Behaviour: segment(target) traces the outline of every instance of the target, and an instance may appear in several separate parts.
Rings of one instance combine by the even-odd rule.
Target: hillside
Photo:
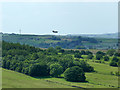
[[[77,36],[82,36],[86,37],[99,38],[118,38],[119,35],[117,34],[120,34],[120,33],[108,33],[104,34],[72,34],[70,35]]]
[[[38,79],[28,76],[24,74],[19,73],[14,71],[3,69],[2,70],[2,88],[71,88],[71,86],[62,85],[58,83],[52,83],[42,79]]]
[[[120,72],[118,70],[118,64],[120,59],[120,55],[116,50],[112,50],[113,54],[109,53],[111,50],[106,51],[102,52],[102,50],[95,53],[94,52],[96,51],[88,51],[80,50],[82,51],[76,50],[69,50],[63,49],[59,47],[53,48],[51,47],[47,49],[43,49],[37,48],[27,45],[21,45],[18,43],[12,43],[4,42],[3,40],[3,48],[2,53],[3,51],[2,58],[3,62],[2,67],[4,68],[3,71],[3,87],[8,87],[13,88],[18,87],[16,88],[22,87],[20,88],[27,87],[32,87],[30,88],[38,87],[42,88],[47,87],[55,88],[60,87],[65,87],[88,88],[117,88],[118,86],[118,77],[120,76]],[[75,82],[68,81],[65,79],[65,75],[64,72],[68,69],[73,67],[78,67],[82,69],[87,80],[83,81]],[[60,68],[59,70],[60,66],[62,68],[60,73],[59,74]],[[105,57],[107,56],[109,57],[106,61]],[[59,65],[57,69],[56,65]],[[52,67],[54,64],[55,66],[56,67]],[[55,72],[54,74],[50,72]],[[59,76],[54,76],[57,74]],[[24,86],[22,82],[26,83],[24,84]],[[70,75],[70,76],[74,77],[71,75]],[[55,86],[52,85],[55,84]],[[93,57],[88,57],[91,56]],[[97,57],[100,56],[99,58]],[[73,73],[74,74],[77,72]]]
[[[3,34],[2,37],[3,40],[9,42],[17,43],[26,44],[37,47],[43,48],[54,47],[59,46],[66,49],[117,49],[118,47],[118,43],[117,45],[118,40],[114,38],[97,38],[83,37],[79,36],[65,35],[66,36],[59,35],[61,36],[53,35],[26,35],[22,34],[24,35],[14,34]]]
[[[62,78],[48,78],[50,77],[42,78],[36,78],[28,76],[24,74],[9,70],[5,69],[2,69],[2,87],[5,88],[71,88],[75,87],[90,88],[114,88],[114,90],[118,87],[118,77],[113,75],[110,75],[110,72],[113,71],[117,71],[117,67],[113,67],[107,66],[106,65],[92,62],[89,62],[89,63],[96,68],[94,69],[98,71],[98,73],[86,73],[87,80],[90,81],[86,83],[78,82],[70,82],[66,81]]]

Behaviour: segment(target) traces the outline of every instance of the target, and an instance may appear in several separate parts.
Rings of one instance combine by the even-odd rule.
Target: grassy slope
[[[112,72],[114,73],[118,71],[118,68],[116,67],[112,67],[106,64],[92,62],[90,59],[88,62],[90,65],[94,67],[95,71],[98,71],[96,72],[88,73],[84,74],[86,75],[86,80],[89,82],[69,82],[64,80],[64,78],[35,78],[29,76],[16,72],[4,69],[3,70],[3,88],[7,88],[9,87],[14,88],[18,87],[16,88],[26,88],[24,87],[29,88],[27,87],[32,88],[61,88],[59,87],[64,88],[71,88],[73,86],[81,87],[86,88],[114,88],[118,87],[118,77],[114,75],[109,74]]]
[[[112,67],[108,65],[104,64],[103,64],[92,62],[91,61],[87,63],[91,64],[90,65],[94,67],[94,69],[98,72],[86,73],[86,80],[89,81],[85,83],[81,82],[70,82],[66,81],[62,78],[47,78],[44,80],[50,80],[50,81],[62,83],[70,85],[79,86],[86,88],[117,88],[118,86],[118,77],[114,75],[111,75],[110,72],[112,71],[114,72],[118,70],[118,68],[116,67]]]
[[[2,77],[2,87],[5,88],[71,88],[71,86],[61,85],[62,84],[47,82],[47,81],[42,79],[38,79],[25,75],[14,71],[3,69],[2,74],[3,74]]]

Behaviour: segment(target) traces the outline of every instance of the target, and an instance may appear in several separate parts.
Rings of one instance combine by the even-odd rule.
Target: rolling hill
[[[22,35],[18,34],[3,34],[2,36],[2,40],[9,42],[17,43],[26,44],[37,47],[43,48],[54,47],[59,46],[66,49],[117,49],[118,47],[118,40],[115,38],[103,38],[89,37],[69,35],[64,35],[66,36],[58,35],[60,36],[56,35],[31,35],[27,34],[29,35],[21,34]]]

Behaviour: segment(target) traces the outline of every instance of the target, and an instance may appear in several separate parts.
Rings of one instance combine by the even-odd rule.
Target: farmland
[[[118,68],[120,61],[120,54],[117,50],[117,39],[113,38],[112,39],[108,38],[90,38],[78,36],[65,36],[43,35],[26,35],[8,34],[4,34],[3,36],[2,49],[2,55],[3,65],[2,63],[3,71],[2,84],[3,88],[57,88],[117,88],[119,87],[118,82],[118,78],[120,75],[120,71],[119,73]],[[72,70],[73,74],[72,74],[70,70]],[[21,83],[25,81],[25,84]],[[77,69],[82,71],[77,71]],[[71,81],[69,80],[73,78]],[[15,82],[13,81],[17,81],[17,83]],[[74,77],[72,76],[75,75]]]
[[[79,36],[65,35],[31,35],[27,34],[29,35],[21,34],[23,35],[17,34],[3,34],[2,37],[3,40],[9,42],[18,43],[25,44],[37,47],[43,48],[54,47],[59,46],[65,49],[117,49],[118,47],[118,43],[117,45],[118,41],[117,38],[99,38],[83,37]]]

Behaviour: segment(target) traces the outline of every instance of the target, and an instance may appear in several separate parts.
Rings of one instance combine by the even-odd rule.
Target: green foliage
[[[81,55],[81,53],[75,53],[74,57],[77,58],[82,58]]]
[[[89,51],[86,51],[86,55],[92,54],[90,55],[94,54],[93,53]]]
[[[115,55],[112,60],[113,61],[118,62],[119,60]]]
[[[3,61],[2,67],[8,69],[16,71],[22,73],[32,76],[43,76],[50,75],[50,74],[55,77],[57,77],[64,71],[68,68],[70,67],[77,66],[81,67],[85,72],[90,72],[94,71],[93,67],[90,66],[90,65],[83,61],[77,60],[73,57],[75,52],[77,58],[80,58],[81,54],[79,50],[65,50],[60,47],[56,47],[56,48],[51,47],[47,49],[43,49],[37,48],[27,45],[22,45],[18,43],[8,43],[3,41],[3,59],[2,57]],[[58,64],[54,66],[54,64],[56,63],[60,63]],[[53,69],[52,66],[53,66],[55,67]],[[76,60],[77,62],[77,63],[75,62]]]
[[[116,50],[112,49],[111,49],[107,51],[107,54],[111,56],[113,56]]]
[[[50,67],[50,75],[54,77],[57,77],[63,73],[63,68],[60,64],[56,63],[55,64],[51,64]]]
[[[105,55],[105,53],[101,51],[99,51],[95,54],[99,54],[103,56]]]
[[[104,61],[109,61],[109,57],[108,56],[104,56]]]
[[[120,58],[120,53],[118,52],[117,52],[113,55],[115,56],[119,56]]]
[[[87,57],[88,59],[92,59],[94,56],[91,54],[90,53]]]
[[[82,69],[83,68],[81,68],[77,66],[73,66],[75,67],[68,68],[65,70],[64,75],[65,80],[73,82],[84,82],[86,78],[85,75],[85,74]]]
[[[109,65],[112,66],[117,67],[118,66],[117,62],[113,61],[111,61]]]
[[[32,76],[45,76],[49,75],[48,72],[49,74],[48,69],[46,64],[36,64],[32,65],[29,69],[29,75]]]
[[[85,55],[87,53],[83,50],[81,50],[81,55]]]
[[[99,54],[96,54],[96,59],[99,60],[104,57],[102,56],[104,55]]]

